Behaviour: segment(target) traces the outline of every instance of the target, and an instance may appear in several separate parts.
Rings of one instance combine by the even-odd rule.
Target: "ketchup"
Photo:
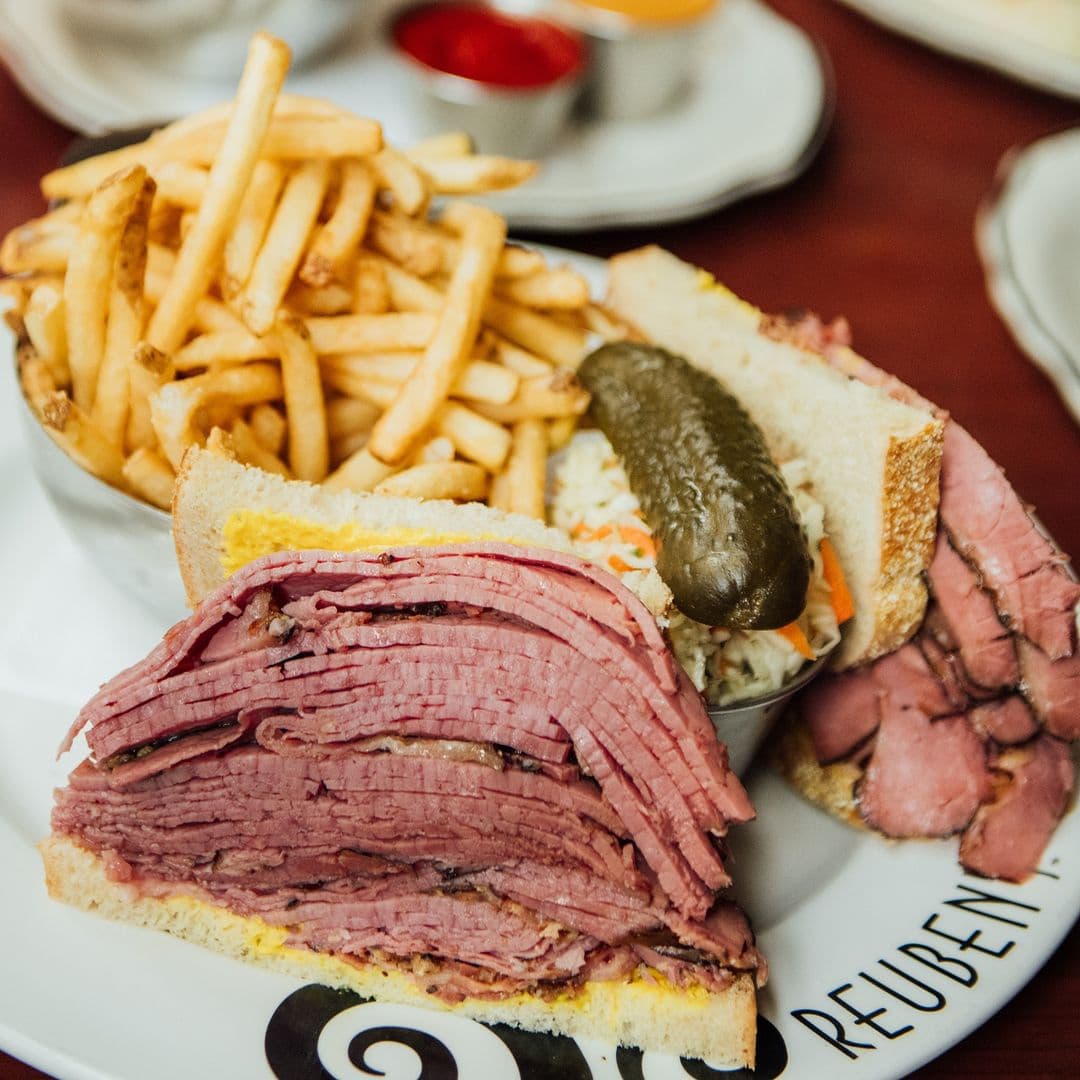
[[[540,19],[508,16],[480,3],[451,2],[428,4],[409,9],[394,23],[394,39],[403,51],[430,68],[490,85],[511,88],[527,88],[549,85],[578,70],[584,62],[584,46],[574,34],[552,23]]]

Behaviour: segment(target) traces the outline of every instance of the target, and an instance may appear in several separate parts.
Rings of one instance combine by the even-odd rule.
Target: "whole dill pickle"
[[[633,343],[615,343],[598,348],[585,359],[578,374],[592,396],[590,412],[620,458],[659,546],[657,568],[683,614],[706,625],[736,629],[775,629],[794,621],[804,609],[811,567],[807,545],[790,493],[766,447],[762,433],[737,400],[711,376],[661,348]]]

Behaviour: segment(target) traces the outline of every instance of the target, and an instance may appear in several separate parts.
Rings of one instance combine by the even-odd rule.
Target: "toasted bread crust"
[[[922,622],[928,598],[925,573],[933,557],[939,498],[938,477],[943,449],[944,425],[929,417],[927,424],[915,438],[891,438],[886,455],[881,497],[883,506],[880,574],[875,605],[873,631],[861,654],[850,662],[868,662],[893,651],[915,631]]]
[[[856,785],[864,771],[853,763],[844,761],[827,765],[818,762],[809,730],[799,715],[796,707],[787,713],[770,741],[767,752],[770,763],[805,798],[847,824],[860,828],[867,828],[858,811],[855,798]]]
[[[523,993],[501,999],[469,999],[451,1005],[426,993],[421,981],[404,969],[354,961],[285,944],[286,932],[257,918],[240,916],[196,896],[144,894],[132,885],[117,883],[107,876],[103,860],[68,837],[53,836],[40,843],[50,897],[111,919],[160,930],[211,949],[308,981],[351,990],[382,1001],[443,1010],[488,1023],[504,1023],[527,1030],[598,1039],[702,1059],[722,1067],[754,1067],[756,1032],[756,1001],[752,975],[740,974],[722,994],[699,987],[681,991],[661,979],[639,978],[590,982],[576,992],[547,996]]]

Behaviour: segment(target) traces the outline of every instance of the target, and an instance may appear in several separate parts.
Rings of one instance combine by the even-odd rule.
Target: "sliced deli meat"
[[[883,714],[872,755],[858,789],[857,800],[860,813],[869,824],[891,837],[946,836],[963,830],[980,806],[992,796],[992,784],[984,743],[961,715],[933,720],[917,707],[883,709]]]
[[[802,693],[799,700],[800,713],[809,730],[818,762],[830,763],[852,755],[879,727],[881,715],[881,689],[874,677],[874,667],[864,667],[817,680]]]
[[[1026,701],[1018,694],[1012,694],[972,705],[967,715],[977,731],[1002,746],[1024,743],[1039,733],[1039,724]]]
[[[843,341],[819,334],[814,343],[828,364],[859,381],[886,390],[894,399],[932,410],[944,423],[938,534],[927,574],[931,601],[912,643],[859,669],[822,678],[798,704],[799,722],[810,738],[795,734],[775,758],[792,781],[821,805],[853,807],[865,823],[890,836],[933,836],[961,832],[960,863],[976,873],[1019,881],[1033,873],[1066,805],[1075,769],[1065,741],[1080,738],[1080,651],[1076,648],[1080,589],[1067,559],[1036,522],[999,467],[969,433],[910,388],[852,352]],[[806,762],[798,747],[808,746],[817,761]]]
[[[1037,526],[1000,468],[970,434],[953,421],[946,425],[941,481],[941,520],[957,550],[978,569],[984,583],[995,598],[998,611],[1017,633],[1037,644],[1052,660],[1072,655],[1076,644],[1076,607],[1080,597],[1080,585],[1065,571],[1066,558]]]
[[[1018,644],[1023,693],[1038,718],[1048,731],[1064,739],[1073,740],[1080,738],[1080,654],[1054,661],[1036,645],[1021,639]]]
[[[56,796],[52,832],[101,857],[110,877],[151,895],[189,895],[285,929],[293,945],[423,974],[424,989],[447,1001],[561,987],[650,968],[679,985],[724,989],[738,976],[765,977],[745,918],[718,894],[730,881],[724,859],[727,828],[754,816],[750,801],[717,742],[700,697],[674,663],[653,618],[617,580],[568,555],[494,543],[383,553],[282,553],[259,560],[230,579],[141,662],[113,679],[82,710],[65,745],[84,727],[90,752]]]
[[[1074,772],[1068,745],[1055,737],[1043,734],[1021,747],[1007,749],[997,756],[993,766],[1003,776],[994,800],[981,807],[961,840],[961,860],[967,868],[987,876],[1015,881],[1022,881],[1036,865],[1057,823],[1064,811],[1074,784]]]
[[[982,586],[976,573],[956,552],[947,536],[939,535],[928,574],[944,645],[951,646],[956,653],[968,681],[984,691],[1015,686],[1019,676],[1015,647],[1012,636],[1000,620],[991,596]]]

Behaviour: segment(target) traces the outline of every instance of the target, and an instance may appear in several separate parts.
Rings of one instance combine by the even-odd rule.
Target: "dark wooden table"
[[[1004,467],[1066,551],[1080,556],[1080,507],[1075,480],[1080,473],[1080,432],[1051,385],[1019,351],[988,303],[973,240],[974,213],[991,188],[998,161],[1007,150],[1080,122],[1080,107],[936,54],[883,32],[830,0],[771,0],[777,9],[813,34],[832,58],[837,98],[835,121],[820,156],[794,185],[682,226],[574,235],[572,245],[603,256],[645,242],[658,242],[708,269],[759,306],[771,311],[799,305],[850,318],[859,350],[951,411]],[[1080,932],[1074,927],[1065,943],[1028,988],[978,1031],[916,1075],[924,1079],[1080,1076]],[[71,134],[38,111],[0,69],[0,234],[42,208],[35,180],[56,161]],[[0,1053],[0,1078],[26,1080],[43,1075]]]

